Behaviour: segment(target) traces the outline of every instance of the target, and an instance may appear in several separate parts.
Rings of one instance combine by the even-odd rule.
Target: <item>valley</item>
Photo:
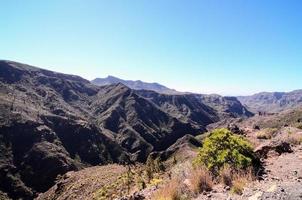
[[[181,93],[161,85],[152,85],[142,82],[120,81],[116,78],[91,82],[78,76],[59,73],[12,61],[0,61],[0,191],[0,199],[114,199],[118,200],[162,199],[166,200],[205,199],[296,199],[301,198],[301,187],[302,110],[301,104],[302,94],[298,91],[287,93],[264,93],[246,97],[225,97],[218,95]],[[200,155],[201,150],[214,134],[228,134],[224,141],[234,137],[232,143],[237,140],[251,145],[250,150],[238,150],[244,156],[249,156],[246,161],[252,162],[254,171],[249,174],[245,171],[235,171],[239,177],[229,176],[231,182],[227,185],[222,180],[221,171],[199,168],[193,164]],[[199,178],[205,178],[206,190],[193,184],[198,184]],[[231,147],[226,147],[221,151],[229,151]],[[229,155],[238,155],[236,151]],[[240,179],[240,185],[234,188]],[[219,153],[208,159],[215,158]],[[233,164],[230,160],[225,163]]]
[[[62,175],[69,171],[76,171],[91,166],[114,163],[127,164],[139,162],[144,163],[150,153],[165,151],[179,139],[188,134],[194,136],[198,135],[206,131],[206,125],[226,119],[240,117],[246,118],[253,115],[235,98],[228,98],[216,95],[181,94],[174,95],[162,94],[145,90],[133,90],[120,83],[102,86],[97,86],[78,76],[62,74],[11,61],[0,61],[0,96],[1,100],[0,133],[1,138],[0,142],[1,154],[0,161],[1,180],[0,190],[12,198],[34,199],[39,193],[47,191],[56,181],[57,175]]]

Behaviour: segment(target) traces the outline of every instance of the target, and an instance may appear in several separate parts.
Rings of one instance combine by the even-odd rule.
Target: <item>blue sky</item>
[[[91,80],[96,77],[104,77],[110,74],[125,79],[139,79],[149,82],[158,82],[181,91],[190,91],[204,93],[217,93],[225,95],[244,95],[262,91],[287,91],[302,88],[302,1],[298,0],[187,0],[79,0],[6,0],[0,1],[1,8],[0,17],[0,59],[14,60],[61,72],[75,74]]]

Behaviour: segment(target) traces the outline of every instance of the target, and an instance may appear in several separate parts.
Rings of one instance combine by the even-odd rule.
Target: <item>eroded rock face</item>
[[[145,161],[150,152],[165,150],[186,134],[193,135],[205,131],[205,126],[226,117],[249,116],[249,112],[235,99],[217,96],[211,97],[188,95],[158,95],[154,93],[135,91],[119,83],[118,84],[99,87],[80,77],[58,73],[33,67],[25,64],[7,61],[0,61],[0,172],[1,180],[0,189],[13,198],[32,199],[38,192],[43,192],[53,185],[57,175],[63,174],[71,170],[77,170],[87,166],[111,163],[127,163],[131,161]]]

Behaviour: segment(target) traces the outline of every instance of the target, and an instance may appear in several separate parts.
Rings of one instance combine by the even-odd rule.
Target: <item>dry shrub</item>
[[[227,165],[223,167],[223,168],[220,172],[219,177],[220,175],[220,179],[223,184],[231,187],[231,192],[237,194],[241,195],[246,184],[254,180],[255,178],[252,167],[245,170],[236,170],[232,169]]]
[[[232,171],[229,165],[225,165],[220,172],[220,179],[223,184],[227,186],[232,186],[233,176]]]
[[[190,179],[189,177],[190,183],[190,190],[197,194],[198,193],[200,193],[204,191],[209,191],[212,189],[213,185],[213,179],[211,173],[205,168],[195,168],[190,175]]]
[[[265,129],[260,131],[256,133],[256,137],[259,139],[270,139],[275,135],[278,130],[275,128],[267,128]]]
[[[288,135],[285,141],[286,142],[293,145],[298,145],[302,144],[302,135],[296,134],[288,134]]]
[[[239,171],[233,174],[232,179],[231,192],[235,193],[236,194],[241,195],[243,191],[246,184],[254,180],[255,178],[253,172],[253,171],[250,167],[250,169],[243,171]]]
[[[248,180],[244,178],[240,178],[233,180],[233,184],[231,190],[231,192],[236,194],[241,195],[243,192],[245,186],[248,182]]]
[[[163,187],[161,188],[154,194],[152,199],[157,200],[180,200],[181,198],[180,185],[180,181],[177,179],[172,179],[170,182]]]

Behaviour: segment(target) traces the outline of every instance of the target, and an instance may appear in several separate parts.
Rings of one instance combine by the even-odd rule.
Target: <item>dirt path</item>
[[[278,200],[297,200],[302,199],[302,147],[301,145],[293,149],[295,151],[292,153],[286,153],[279,156],[273,156],[267,159],[264,164],[266,169],[267,174],[264,176],[264,180],[253,184],[244,191],[244,193],[240,199],[257,200],[271,199]]]

